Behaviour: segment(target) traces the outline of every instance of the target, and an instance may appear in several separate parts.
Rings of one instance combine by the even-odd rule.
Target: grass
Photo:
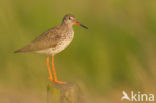
[[[1,37],[0,48],[1,46],[0,55],[0,83],[3,87],[15,89],[16,88],[29,88],[30,90],[43,91],[48,82],[47,78],[48,74],[45,62],[45,56],[34,54],[14,54],[13,52],[27,44],[44,31],[56,25],[60,24],[63,17],[66,13],[71,13],[75,15],[78,21],[89,27],[88,31],[82,28],[74,26],[75,36],[71,45],[64,51],[55,57],[55,63],[58,76],[60,80],[64,81],[79,82],[85,85],[95,92],[104,94],[111,93],[111,91],[117,90],[121,87],[144,87],[150,80],[150,85],[146,86],[145,90],[153,87],[156,76],[155,75],[155,68],[156,54],[155,56],[156,48],[156,39],[155,37],[156,31],[155,27],[156,23],[156,11],[155,6],[156,2],[153,0],[149,1],[131,0],[108,0],[102,1],[88,0],[82,1],[84,0],[75,1],[71,0],[67,1],[52,1],[50,0],[40,1],[6,0],[4,1],[0,1],[0,31]],[[141,80],[146,77],[145,81]],[[142,77],[139,76],[143,73]]]

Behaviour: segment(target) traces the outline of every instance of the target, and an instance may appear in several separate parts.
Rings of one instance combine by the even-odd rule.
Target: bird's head
[[[71,15],[72,14],[68,14],[64,16],[63,20],[63,24],[73,25],[74,24],[81,26],[87,29],[89,28],[81,24],[76,20],[75,16]]]

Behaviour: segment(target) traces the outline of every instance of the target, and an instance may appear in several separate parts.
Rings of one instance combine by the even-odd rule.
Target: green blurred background
[[[0,48],[1,46],[0,55],[0,103],[45,103],[46,99],[46,87],[48,83],[48,71],[46,65],[46,56],[37,54],[14,54],[13,52],[29,43],[32,40],[46,30],[61,23],[62,19],[64,15],[70,13],[76,16],[77,20],[88,27],[88,30],[74,25],[75,35],[74,39],[69,47],[59,54],[55,56],[55,64],[57,73],[59,80],[77,83],[81,87],[88,102],[86,103],[104,103],[104,101],[107,103],[121,102],[120,99],[122,95],[122,90],[132,91],[133,90],[151,93],[156,93],[155,88],[156,84],[156,0],[67,0],[13,0],[0,0]]]

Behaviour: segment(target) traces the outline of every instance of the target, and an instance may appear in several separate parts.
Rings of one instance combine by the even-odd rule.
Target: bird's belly
[[[56,54],[62,51],[69,45],[72,40],[66,40],[59,42],[55,48],[50,48],[43,50],[37,51],[37,53],[39,53],[49,55],[51,56]]]

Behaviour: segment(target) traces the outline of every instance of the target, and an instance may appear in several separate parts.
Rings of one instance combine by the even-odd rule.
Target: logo
[[[154,94],[150,94],[142,93],[139,91],[136,93],[133,91],[132,90],[129,96],[125,91],[121,92],[123,93],[123,95],[121,99],[121,101],[125,101],[123,100],[138,102],[136,101],[141,102],[151,102],[156,101],[154,99],[155,95]]]

